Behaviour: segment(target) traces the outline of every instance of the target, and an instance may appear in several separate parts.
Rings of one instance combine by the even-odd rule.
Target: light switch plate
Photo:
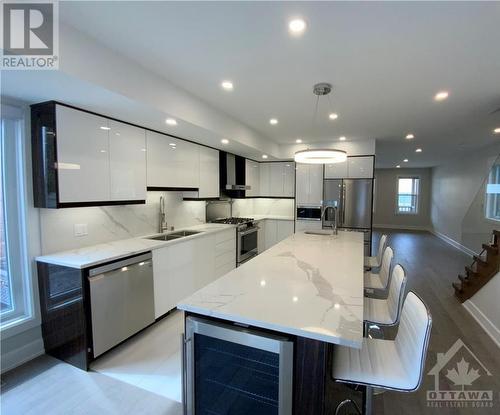
[[[74,224],[74,236],[83,236],[88,235],[87,224]]]

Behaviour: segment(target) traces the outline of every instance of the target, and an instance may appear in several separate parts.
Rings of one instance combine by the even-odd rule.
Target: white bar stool
[[[364,297],[364,332],[366,336],[370,337],[370,330],[375,328],[379,329],[382,327],[392,327],[399,324],[407,281],[405,270],[399,263],[393,268],[390,280],[388,299],[379,299]]]
[[[387,298],[390,275],[390,271],[392,260],[394,255],[393,251],[391,247],[387,246],[384,251],[382,259],[382,264],[378,273],[375,273],[368,271],[364,273],[364,290],[365,296],[371,297],[376,296],[380,298]]]
[[[394,341],[364,338],[361,349],[357,349],[343,346],[335,346],[332,369],[332,375],[335,381],[363,386],[363,407],[361,411],[354,401],[348,399],[343,401],[337,406],[335,414],[339,412],[340,408],[349,403],[353,404],[358,413],[369,415],[372,413],[372,387],[404,392],[411,392],[417,390],[421,384],[432,323],[432,318],[425,304],[415,293],[410,291],[405,299],[397,335]]]
[[[387,243],[387,235],[383,234],[380,239],[378,249],[377,255],[375,256],[365,256],[364,261],[364,266],[367,268],[378,268],[381,266],[382,262],[382,256]]]

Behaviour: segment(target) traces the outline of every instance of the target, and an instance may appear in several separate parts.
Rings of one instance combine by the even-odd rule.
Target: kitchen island
[[[290,394],[284,393],[280,384],[279,399],[275,401],[268,397],[262,397],[263,401],[269,400],[269,407],[279,405],[279,412],[258,410],[267,413],[322,414],[324,409],[325,387],[328,374],[328,361],[333,345],[360,348],[363,336],[363,233],[340,231],[336,236],[327,231],[325,235],[298,233],[294,234],[240,267],[232,271],[198,291],[178,304],[178,308],[185,311],[187,322],[199,324],[212,323],[217,331],[219,327],[232,328],[253,335],[261,333],[265,338],[284,340],[293,345],[293,361],[288,365],[292,368],[293,378]],[[197,357],[189,359],[189,352],[195,352],[194,339],[190,337],[190,330],[187,325],[186,350],[186,383],[188,408],[194,408],[201,396],[196,396],[198,391],[194,386]],[[238,398],[228,397],[225,401],[226,406],[233,398],[236,403]],[[244,350],[245,355],[253,353],[249,348]],[[231,373],[230,378],[235,379],[239,373]],[[279,366],[286,364],[280,356]],[[228,388],[237,390],[241,385],[234,388],[230,384]],[[253,368],[257,377],[259,368]],[[204,333],[210,337],[210,329]],[[256,388],[266,389],[264,384]],[[273,359],[271,354],[264,359]],[[213,370],[222,371],[215,366]],[[248,377],[244,383],[248,386]]]

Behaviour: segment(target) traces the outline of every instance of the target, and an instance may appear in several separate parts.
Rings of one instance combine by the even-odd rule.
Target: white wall
[[[375,186],[375,209],[373,218],[374,226],[379,227],[414,229],[427,229],[431,228],[430,211],[431,179],[431,170],[426,167],[421,169],[375,169],[375,175],[376,179]],[[420,192],[418,214],[396,214],[396,205],[398,178],[401,176],[414,176],[420,178]]]
[[[487,236],[494,228],[498,229],[500,224],[486,220],[484,216],[484,182],[493,163],[500,153],[500,143],[495,143],[490,146],[466,154],[462,157],[432,169],[431,221],[435,231],[475,252],[480,251],[480,242],[488,242]]]
[[[498,300],[500,296],[500,273],[498,273],[469,300],[464,303],[464,306],[485,330],[489,334],[500,348],[500,303]]]
[[[156,192],[148,192],[145,205],[133,205],[54,209],[40,209],[41,244],[42,254],[47,254],[60,251],[88,246],[106,242],[151,234],[158,232],[159,220],[159,202],[160,196],[165,197],[165,207],[168,226],[179,228],[205,223],[205,201],[183,201],[181,192]],[[74,224],[86,224],[88,229],[88,236],[74,236]]]

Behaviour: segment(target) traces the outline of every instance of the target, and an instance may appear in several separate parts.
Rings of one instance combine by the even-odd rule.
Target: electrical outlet
[[[74,224],[74,236],[83,236],[88,235],[87,224]]]

